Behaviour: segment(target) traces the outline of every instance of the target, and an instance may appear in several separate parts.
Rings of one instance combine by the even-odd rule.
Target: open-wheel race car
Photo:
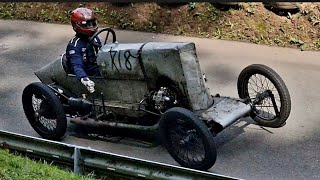
[[[91,38],[89,42],[94,43],[93,39],[103,32],[107,32],[106,38],[98,53],[97,62],[101,76],[89,76],[96,83],[95,92],[91,94],[87,90],[70,70],[65,55],[36,71],[35,74],[42,82],[34,82],[25,87],[22,97],[22,101],[25,114],[31,125],[38,134],[44,138],[54,140],[60,140],[64,137],[67,130],[67,121],[89,127],[103,127],[136,130],[140,132],[155,132],[169,153],[181,166],[200,170],[206,170],[212,167],[216,160],[217,153],[215,141],[216,134],[233,124],[241,118],[250,116],[261,126],[277,128],[283,126],[288,118],[291,110],[291,102],[289,93],[285,84],[277,73],[265,65],[255,64],[246,67],[239,75],[237,85],[239,98],[226,97],[218,95],[211,95],[206,83],[206,78],[201,71],[194,43],[157,42],[139,43],[117,43],[115,32],[109,28],[105,28],[95,33]],[[108,38],[111,33],[113,42],[108,42]]]

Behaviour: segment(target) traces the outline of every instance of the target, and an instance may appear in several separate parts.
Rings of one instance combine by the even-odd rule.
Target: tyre
[[[200,170],[207,170],[213,166],[216,160],[217,153],[216,146],[214,139],[215,134],[212,134],[201,120],[189,110],[179,107],[175,107],[168,110],[161,116],[159,130],[160,134],[159,134],[161,142],[167,150],[174,160],[184,167]]]
[[[252,111],[250,114],[253,120],[254,120],[261,126],[277,128],[283,126],[288,118],[291,110],[291,102],[290,95],[287,88],[285,84],[279,75],[273,70],[269,67],[259,64],[253,64],[243,69],[238,78],[237,86],[238,90],[239,97],[244,99],[248,98],[251,103],[254,102]],[[259,100],[259,95],[264,92],[271,94],[266,97]],[[272,96],[274,96],[274,102],[272,97]]]
[[[30,124],[37,133],[42,137],[46,139],[55,140],[60,140],[65,134],[67,127],[67,122],[65,113],[62,105],[59,98],[56,95],[48,86],[44,84],[39,82],[35,82],[30,84],[26,86],[23,92],[22,97],[23,108],[26,116]]]

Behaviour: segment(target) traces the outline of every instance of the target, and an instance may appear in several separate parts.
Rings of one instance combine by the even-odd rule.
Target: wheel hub
[[[262,104],[264,99],[270,97],[271,97],[272,93],[270,90],[267,90],[261,93],[257,93],[255,100],[253,102],[254,105],[260,105]]]
[[[36,117],[38,117],[43,116],[44,118],[51,119],[55,119],[55,115],[50,108],[50,106],[48,102],[46,101],[42,101],[41,106],[40,104],[40,109],[35,112],[36,113]]]
[[[179,142],[179,145],[184,146],[188,145],[191,141],[195,139],[194,134],[192,134],[196,131],[194,130],[188,130],[186,133],[185,137],[181,138],[183,139]]]

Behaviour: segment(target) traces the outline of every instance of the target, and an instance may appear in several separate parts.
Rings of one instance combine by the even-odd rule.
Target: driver
[[[86,86],[89,92],[92,93],[95,91],[95,83],[87,77],[90,76],[94,76],[99,75],[98,67],[96,62],[97,54],[101,46],[101,41],[97,36],[94,40],[93,39],[94,43],[89,43],[89,39],[98,29],[95,14],[94,16],[93,11],[87,8],[77,8],[71,12],[71,17],[70,15],[71,22],[73,29],[76,33],[75,35],[69,42],[66,49],[66,55],[67,61],[70,66],[71,70],[76,76],[79,81],[85,86]]]

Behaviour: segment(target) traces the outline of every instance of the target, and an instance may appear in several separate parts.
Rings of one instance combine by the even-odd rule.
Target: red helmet
[[[98,29],[95,14],[94,16],[93,11],[87,8],[78,8],[74,10],[71,13],[70,20],[71,18],[71,23],[75,32],[83,34],[88,36],[91,37]]]

